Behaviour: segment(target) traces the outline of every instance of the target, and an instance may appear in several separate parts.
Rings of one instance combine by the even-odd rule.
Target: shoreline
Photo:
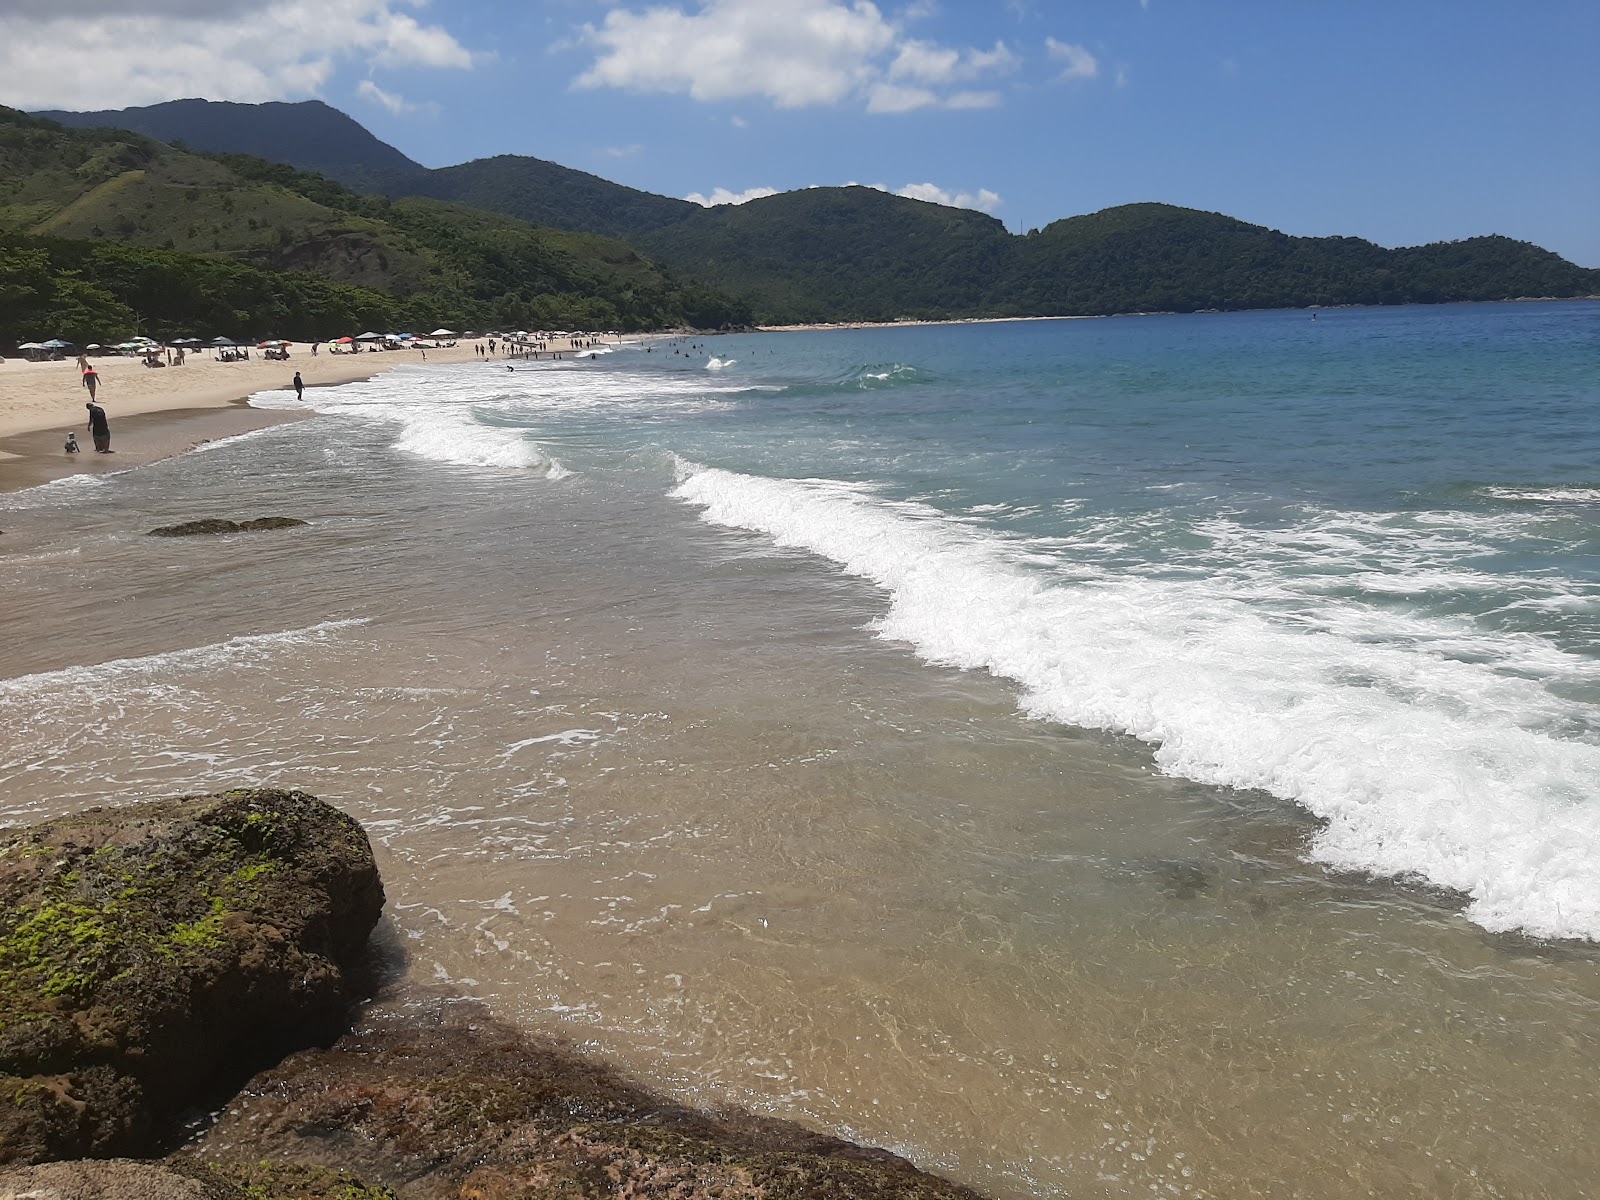
[[[1339,304],[1284,308],[1238,309],[1159,310],[1090,314],[1037,315],[882,321],[859,321],[782,325],[756,325],[754,332],[822,332],[826,331],[1058,321],[1093,320],[1134,317],[1187,316],[1252,313],[1308,313],[1391,308],[1432,308],[1467,305],[1591,302],[1600,301],[1600,295],[1569,297],[1533,296],[1514,297],[1498,300],[1465,300],[1385,305],[1377,304]]]
[[[0,493],[16,491],[75,474],[111,474],[181,455],[204,443],[316,415],[314,411],[251,408],[249,398],[264,391],[287,390],[295,372],[300,372],[307,390],[365,381],[404,365],[423,366],[497,362],[520,355],[479,356],[474,348],[488,339],[472,339],[450,348],[432,349],[425,360],[401,350],[311,356],[303,347],[285,362],[259,359],[224,364],[202,350],[181,367],[146,369],[138,358],[100,357],[91,360],[102,381],[97,398],[111,419],[113,455],[95,455],[84,427],[84,390],[70,386],[79,375],[74,359],[44,362],[6,361],[0,368]],[[68,429],[78,432],[82,452],[72,457],[61,450]],[[551,348],[561,353],[578,353],[570,339]]]

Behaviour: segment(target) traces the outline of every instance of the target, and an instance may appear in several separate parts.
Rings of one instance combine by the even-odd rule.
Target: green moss
[[[329,1168],[262,1161],[251,1164],[223,1164],[209,1163],[195,1173],[214,1181],[232,1185],[239,1200],[396,1200],[396,1194],[387,1187],[369,1186],[348,1172]]]

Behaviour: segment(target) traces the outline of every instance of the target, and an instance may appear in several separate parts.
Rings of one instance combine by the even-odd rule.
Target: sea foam
[[[702,508],[707,522],[762,532],[781,546],[810,549],[886,590],[890,606],[875,626],[879,635],[908,642],[927,660],[967,669],[986,669],[1021,685],[1020,706],[1031,716],[1131,735],[1150,744],[1161,771],[1212,785],[1260,789],[1300,804],[1327,822],[1312,842],[1312,857],[1339,868],[1426,879],[1470,896],[1466,916],[1490,930],[1600,939],[1600,746],[1593,743],[1579,705],[1496,663],[1521,661],[1514,645],[1498,656],[1477,654],[1486,635],[1417,617],[1410,636],[1397,636],[1394,621],[1347,597],[1308,598],[1315,611],[1293,615],[1256,602],[1246,580],[1191,575],[1175,578],[1108,570],[1040,571],[1037,548],[951,518],[927,505],[883,499],[867,487],[826,480],[769,480],[682,462],[674,496]],[[1582,674],[1588,666],[1547,647],[1541,674]],[[1471,657],[1453,657],[1463,639],[1476,640]]]

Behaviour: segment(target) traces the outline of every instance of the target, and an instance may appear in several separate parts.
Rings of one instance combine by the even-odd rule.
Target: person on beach
[[[302,400],[304,387],[302,377],[300,372],[296,371],[293,378],[292,385],[296,393],[297,401]]]
[[[81,385],[88,389],[91,403],[95,399],[99,380],[98,374],[94,367],[86,365],[81,375]]]
[[[96,453],[113,453],[110,447],[111,440],[108,420],[105,410],[92,399],[85,404],[89,414],[88,428],[92,435]]]
[[[72,455],[80,453],[81,448],[76,439],[75,431],[68,431],[66,435],[66,441],[64,445],[64,449],[65,453]]]

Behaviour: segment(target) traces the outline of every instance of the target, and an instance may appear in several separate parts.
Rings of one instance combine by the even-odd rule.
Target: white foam
[[[1302,596],[1298,613],[1262,604],[1250,577],[1195,573],[1178,577],[1089,569],[1072,581],[1024,565],[1031,548],[950,519],[931,507],[875,497],[869,488],[830,481],[764,479],[683,463],[674,496],[701,507],[708,522],[764,532],[781,546],[809,549],[886,589],[890,608],[875,627],[882,636],[908,641],[928,660],[968,669],[986,669],[1021,684],[1023,710],[1038,717],[1131,735],[1152,744],[1160,770],[1213,785],[1260,789],[1300,803],[1328,823],[1313,842],[1313,856],[1337,867],[1399,876],[1416,874],[1470,895],[1467,917],[1494,931],[1521,929],[1540,936],[1600,938],[1600,746],[1563,733],[1594,728],[1592,712],[1514,670],[1531,657],[1542,673],[1592,677],[1593,665],[1525,635],[1505,636],[1496,656],[1479,653],[1496,636],[1414,616],[1408,637],[1396,637],[1395,617],[1349,598]],[[1456,657],[1468,638],[1473,657]]]
[[[1563,487],[1487,487],[1480,489],[1481,494],[1500,500],[1553,504],[1579,504],[1583,505],[1600,504],[1600,487],[1587,487],[1567,486]]]
[[[151,681],[160,682],[178,673],[228,666],[254,665],[285,648],[322,644],[346,630],[369,623],[363,618],[327,621],[307,627],[270,633],[238,636],[222,642],[148,655],[0,679],[0,701],[26,699],[42,693],[57,696],[66,693],[88,691],[98,692],[111,685]]]
[[[251,396],[250,403],[255,407],[311,410],[400,426],[393,444],[396,450],[432,461],[463,466],[537,471],[552,479],[566,478],[571,472],[542,449],[529,432],[479,418],[503,414],[520,393],[517,374],[493,375],[494,391],[486,383],[486,373],[479,364],[442,367],[404,366],[375,379],[324,390],[314,404],[285,391],[268,391]],[[534,372],[524,371],[523,380]]]
[[[724,360],[717,357],[712,357],[706,364],[706,370],[717,371],[736,365],[737,360],[728,359]]]
[[[0,510],[13,511],[72,504],[83,498],[89,490],[103,486],[109,479],[124,472],[84,473],[64,476],[31,487],[0,495]]]

